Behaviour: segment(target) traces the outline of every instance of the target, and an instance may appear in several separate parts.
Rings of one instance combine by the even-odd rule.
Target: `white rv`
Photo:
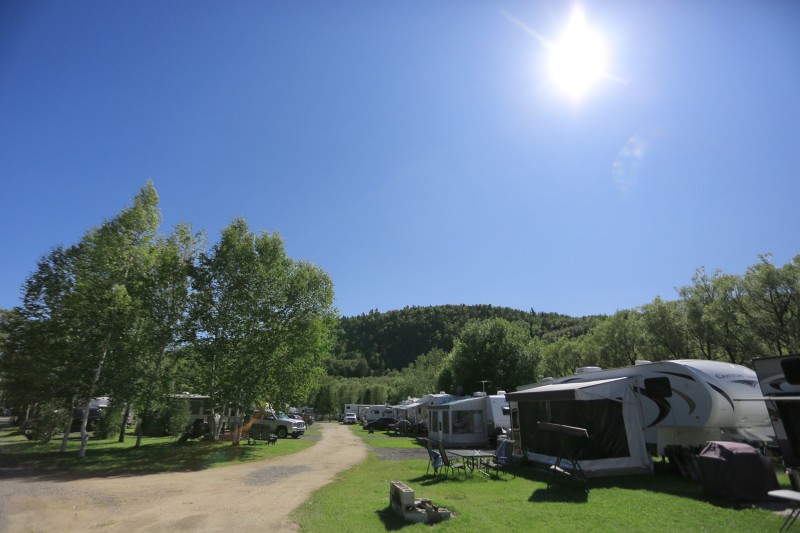
[[[512,411],[512,433],[515,454],[526,455],[534,461],[557,454],[561,441],[555,436],[543,434],[540,422],[587,429],[591,441],[585,446],[595,460],[609,460],[608,467],[612,473],[651,471],[648,454],[664,456],[677,449],[702,447],[707,441],[738,441],[766,444],[775,438],[764,402],[742,401],[761,397],[755,372],[741,365],[705,360],[674,360],[657,362],[640,361],[634,366],[605,370],[595,367],[581,368],[573,375],[521,387],[515,392],[506,395]]]
[[[360,417],[365,424],[376,420],[383,417],[393,417],[393,409],[391,405],[386,404],[384,405],[372,405],[363,407],[360,412]]]
[[[498,391],[498,395],[488,395],[482,392],[477,392],[472,397],[457,399],[447,403],[429,406],[429,413],[428,436],[433,440],[441,443],[447,447],[484,447],[495,444],[499,429],[510,427],[510,416],[503,413],[503,406],[507,406],[505,391]]]
[[[428,429],[429,410],[431,406],[438,405],[449,402],[456,398],[452,395],[442,392],[435,394],[427,394],[417,400],[407,404],[399,406],[398,410],[399,418],[410,421],[416,427],[422,429]]]
[[[359,422],[363,421],[362,420],[362,415],[363,411],[369,407],[369,405],[363,404],[345,404],[343,414],[351,413],[355,414]]]

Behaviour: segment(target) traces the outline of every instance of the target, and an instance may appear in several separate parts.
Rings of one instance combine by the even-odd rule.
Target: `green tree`
[[[585,363],[610,368],[632,365],[640,358],[642,347],[642,320],[640,314],[635,311],[627,310],[621,310],[596,325],[587,336],[586,342],[590,345],[588,352],[592,354]]]
[[[194,293],[192,297],[191,315],[196,334],[194,342],[205,390],[211,395],[213,404],[220,406],[233,405],[238,409],[261,405],[266,399],[275,409],[293,400],[304,399],[322,373],[323,362],[330,349],[330,333],[334,325],[333,286],[328,276],[319,268],[306,262],[295,262],[286,256],[282,238],[276,233],[252,233],[243,219],[236,219],[223,230],[220,241],[207,253],[200,254],[199,264],[193,273]],[[232,444],[239,444],[238,428]]]
[[[689,357],[688,337],[686,325],[686,318],[682,301],[665,301],[657,296],[654,301],[641,307],[641,316],[645,346],[642,352],[651,360],[679,359]]]
[[[742,305],[740,309],[753,333],[763,342],[764,349],[759,355],[784,355],[800,351],[800,255],[796,256],[793,261],[779,268],[773,265],[769,255],[761,255],[759,263],[748,268],[742,280],[742,289],[747,297],[739,301]]]
[[[466,395],[483,389],[482,381],[489,382],[487,390],[513,390],[520,385],[537,381],[541,346],[541,341],[530,337],[529,333],[526,329],[502,319],[492,319],[472,322],[466,326],[456,341],[452,352],[446,362],[446,366],[441,383],[449,385],[451,391],[460,388]]]

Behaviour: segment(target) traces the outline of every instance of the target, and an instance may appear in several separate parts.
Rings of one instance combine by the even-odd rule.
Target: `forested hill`
[[[549,340],[563,336],[576,337],[586,333],[599,317],[575,318],[555,313],[540,313],[486,305],[443,305],[426,307],[411,307],[383,313],[375,311],[357,316],[341,318],[332,358],[328,364],[328,372],[332,375],[356,377],[383,374],[386,370],[403,368],[415,361],[417,357],[434,349],[440,349],[448,352],[452,349],[454,340],[468,321],[476,319],[502,318],[511,322],[524,323],[533,335]]]

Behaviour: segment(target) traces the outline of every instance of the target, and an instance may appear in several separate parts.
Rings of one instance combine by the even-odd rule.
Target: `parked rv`
[[[381,418],[393,417],[394,412],[391,405],[385,404],[387,405],[371,405],[361,409],[361,418],[365,425]]]
[[[498,395],[487,395],[482,392],[475,393],[473,397],[457,399],[443,404],[429,406],[429,423],[428,436],[435,441],[440,442],[447,447],[495,447],[498,435],[505,434],[505,428],[510,428],[510,416],[502,411],[507,402],[504,391],[499,391]]]
[[[417,431],[425,431],[428,429],[429,409],[431,406],[438,405],[449,402],[457,398],[453,395],[442,392],[435,394],[428,394],[414,401],[400,405],[396,407],[396,417],[410,421]]]
[[[585,448],[581,466],[587,475],[606,475],[653,471],[650,455],[673,456],[685,448],[698,449],[709,441],[738,441],[764,446],[775,439],[764,402],[746,401],[761,397],[755,372],[743,366],[716,361],[698,360],[675,360],[658,362],[639,361],[633,366],[604,370],[594,367],[580,369],[573,375],[522,387],[506,395],[512,411],[512,435],[515,455],[525,456],[536,462],[553,462],[564,446],[562,436],[550,431],[554,425],[586,429],[591,440]]]

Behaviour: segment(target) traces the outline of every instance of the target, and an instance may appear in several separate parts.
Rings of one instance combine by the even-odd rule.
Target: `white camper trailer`
[[[457,399],[447,403],[429,406],[429,423],[428,436],[433,440],[441,443],[447,447],[485,447],[497,436],[496,429],[510,427],[510,418],[508,414],[504,414],[502,409],[507,403],[504,391],[499,391],[498,395],[487,395],[482,392],[475,393],[473,397]]]
[[[387,405],[377,405],[363,406],[360,412],[360,417],[364,424],[371,422],[383,417],[393,417],[394,410],[391,405],[385,404]]]
[[[629,471],[646,471],[651,468],[640,455],[637,433],[641,433],[649,454],[665,456],[673,449],[702,447],[707,441],[743,441],[763,444],[772,440],[774,435],[763,402],[737,400],[761,397],[755,372],[743,366],[714,361],[698,360],[675,360],[650,363],[643,361],[633,366],[606,370],[595,367],[580,369],[573,375],[519,388],[516,392],[507,394],[512,412],[512,435],[516,455],[526,455],[534,461],[538,455],[555,453],[553,449],[540,449],[549,439],[540,432],[539,421],[587,429],[591,439],[592,453],[616,458],[629,457],[631,462],[619,469],[611,468],[611,473]]]
[[[409,421],[418,429],[428,429],[429,410],[431,406],[438,405],[452,401],[456,397],[443,392],[435,394],[428,394],[411,403],[399,406],[398,417]]]
[[[359,422],[362,422],[362,415],[365,409],[367,409],[370,405],[362,404],[345,404],[343,414],[351,413],[355,414]]]

